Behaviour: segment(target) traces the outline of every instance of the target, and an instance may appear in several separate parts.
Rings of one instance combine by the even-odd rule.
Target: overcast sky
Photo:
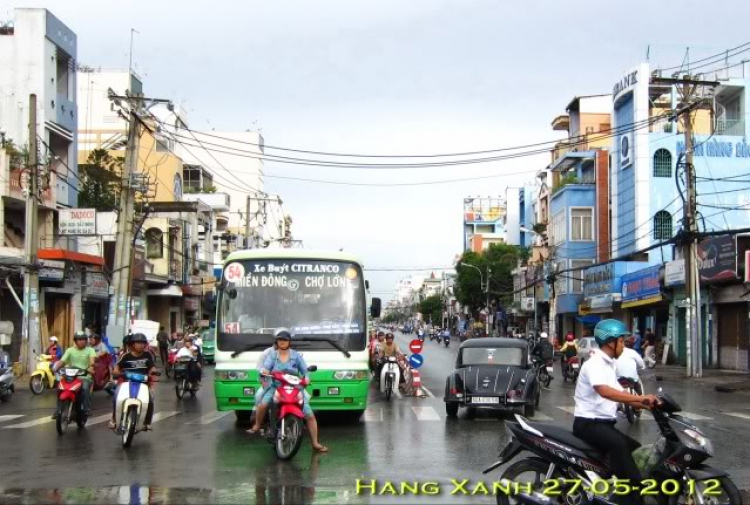
[[[191,128],[225,130],[260,129],[268,145],[347,153],[388,154],[429,154],[496,148],[554,139],[549,123],[575,95],[608,93],[624,71],[644,60],[649,45],[652,65],[680,65],[688,45],[693,60],[746,42],[750,3],[746,0],[721,1],[720,8],[709,8],[705,2],[671,1],[590,2],[567,0],[513,2],[496,0],[260,1],[50,1],[0,0],[0,18],[11,19],[13,7],[46,7],[78,34],[78,61],[93,67],[127,67],[130,29],[137,28],[133,60],[148,95],[178,99],[188,109]],[[525,172],[529,173],[442,185],[398,187],[354,187],[317,184],[266,178],[266,191],[281,194],[294,220],[293,233],[309,247],[342,249],[361,255],[369,267],[448,265],[462,247],[462,199],[466,196],[504,195],[506,187],[533,181],[533,173],[546,165],[549,155],[479,165],[405,170],[354,170],[266,164],[265,174],[368,183],[400,183]],[[397,279],[406,273],[370,273],[372,291],[391,291]]]

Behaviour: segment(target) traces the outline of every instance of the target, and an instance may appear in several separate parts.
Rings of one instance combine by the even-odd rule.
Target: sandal
[[[255,435],[259,433],[260,432],[260,428],[258,429],[251,428],[247,430],[244,432],[250,435]]]
[[[116,423],[113,421],[111,419],[108,423],[108,429],[113,430],[117,429],[116,428]]]
[[[314,447],[313,445],[313,450],[323,453],[329,452],[329,450],[326,446],[322,445],[319,445],[319,447]]]

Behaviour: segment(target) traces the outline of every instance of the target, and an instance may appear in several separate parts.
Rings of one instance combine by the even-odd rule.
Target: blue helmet
[[[631,334],[623,322],[615,319],[606,319],[598,322],[594,330],[594,334],[595,340],[600,347],[613,340],[615,340],[620,337],[628,336]]]

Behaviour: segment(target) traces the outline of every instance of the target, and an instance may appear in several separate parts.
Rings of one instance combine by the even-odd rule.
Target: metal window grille
[[[653,160],[653,173],[654,177],[664,177],[668,178],[672,177],[672,154],[666,149],[661,148],[655,152]]]
[[[666,240],[672,237],[672,215],[668,212],[663,210],[656,213],[654,217],[654,239],[659,240]]]

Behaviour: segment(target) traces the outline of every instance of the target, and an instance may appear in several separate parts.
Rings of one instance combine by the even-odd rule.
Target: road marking
[[[426,406],[428,407],[412,407],[412,409],[416,415],[419,421],[440,421],[441,419],[439,415],[436,410],[432,407]]]
[[[575,407],[573,406],[558,406],[557,408],[562,410],[570,414],[575,414]]]
[[[737,412],[723,412],[723,414],[730,416],[739,418],[744,419],[750,419],[750,414],[743,413]]]
[[[24,417],[24,415],[0,415],[0,422],[10,421],[19,418]]]
[[[22,423],[3,427],[6,429],[22,429],[44,424],[48,424],[56,421],[50,416],[52,415],[47,415],[47,416],[30,421]]]
[[[678,413],[678,414],[683,416],[689,419],[699,421],[708,420],[712,420],[713,418],[685,411],[683,411]]]
[[[110,413],[111,414],[106,414],[99,416],[91,418],[87,421],[87,426],[99,424],[106,422],[107,422],[112,419],[112,414]]]
[[[152,419],[152,424],[157,422],[171,417],[176,415],[180,413],[180,411],[163,411],[155,414]]]
[[[531,418],[532,421],[551,421],[554,419],[551,417],[546,415],[539,411],[536,411],[534,414]]]
[[[431,391],[426,388],[427,387],[422,386],[422,388],[421,388],[427,395],[428,396],[432,398],[436,398],[435,397]]]
[[[233,413],[230,411],[223,412],[216,411],[205,414],[199,418],[200,419],[186,424],[193,425],[207,425],[212,423],[228,415]]]
[[[383,422],[383,413],[382,409],[366,409],[364,415],[364,422]]]

